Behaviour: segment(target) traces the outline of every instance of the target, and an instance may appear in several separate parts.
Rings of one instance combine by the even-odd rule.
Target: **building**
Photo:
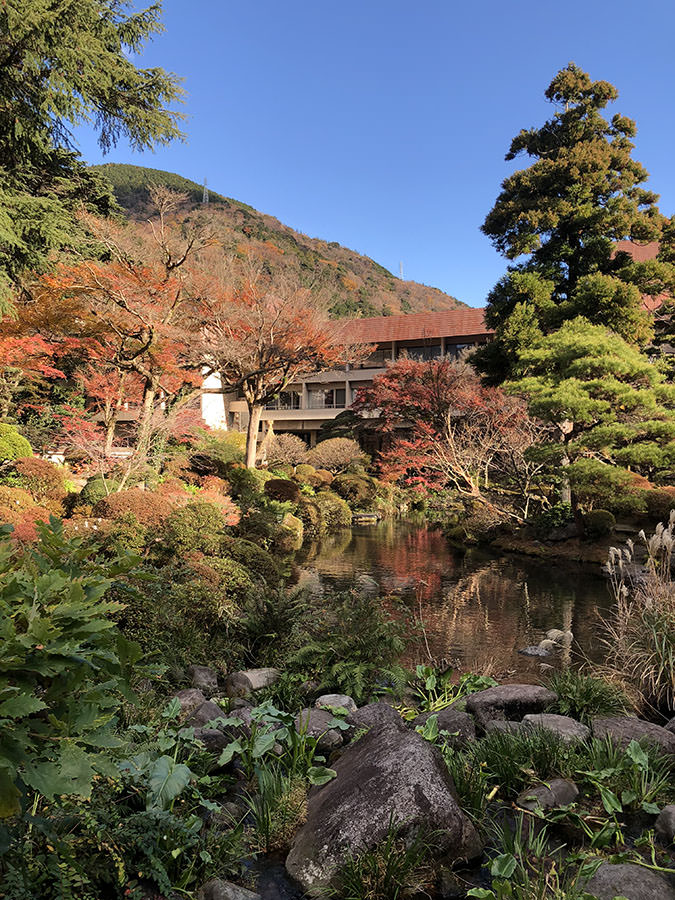
[[[357,319],[349,321],[344,329],[345,341],[350,344],[373,344],[376,350],[364,362],[310,375],[290,385],[263,413],[262,428],[273,421],[275,432],[296,433],[313,446],[322,425],[350,407],[357,388],[370,384],[375,376],[383,371],[390,362],[405,356],[421,359],[430,359],[445,355],[457,356],[463,351],[488,340],[491,332],[485,325],[483,309],[464,308],[451,310],[396,316]],[[202,416],[208,427],[245,430],[248,418],[246,402],[234,394],[223,392],[218,375],[212,375],[205,379],[202,396]]]

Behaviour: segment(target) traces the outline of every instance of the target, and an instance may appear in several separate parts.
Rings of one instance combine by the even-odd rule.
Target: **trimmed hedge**
[[[332,490],[349,503],[352,508],[361,508],[370,506],[375,501],[377,490],[376,485],[372,479],[367,476],[351,474],[340,474],[335,477],[331,485]]]
[[[10,424],[0,423],[0,460],[4,461],[9,460],[15,460],[24,457],[29,457],[32,453],[32,449],[28,440],[22,435],[21,435],[16,427]]]
[[[331,491],[324,490],[316,494],[314,501],[318,506],[324,519],[326,530],[333,531],[342,528],[350,527],[352,523],[352,513],[350,508],[346,501]]]

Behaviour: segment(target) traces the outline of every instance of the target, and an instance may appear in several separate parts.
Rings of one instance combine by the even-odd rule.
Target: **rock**
[[[675,734],[663,727],[633,717],[605,717],[592,720],[592,731],[595,738],[610,738],[623,748],[627,747],[631,740],[651,742],[667,752],[675,754]]]
[[[341,708],[347,710],[347,712],[355,712],[357,709],[357,705],[354,700],[350,696],[342,694],[325,694],[317,698],[314,704],[316,708],[322,708],[337,709]]]
[[[528,728],[540,728],[552,732],[560,737],[564,742],[569,743],[586,740],[590,737],[590,728],[567,716],[543,713],[545,714],[529,714],[523,717],[523,725]]]
[[[218,753],[224,749],[233,739],[232,734],[225,730],[200,728],[195,728],[194,735],[196,739],[200,740],[209,752]]]
[[[181,708],[181,716],[185,718],[189,716],[201,706],[207,700],[202,691],[196,688],[188,688],[179,691],[174,695],[179,701]]]
[[[233,883],[216,878],[207,881],[197,893],[197,900],[261,900],[261,895]]]
[[[225,693],[230,697],[245,697],[257,691],[274,683],[279,677],[281,673],[278,669],[272,668],[261,668],[236,672],[228,675],[225,681]]]
[[[367,728],[378,727],[392,723],[396,724],[401,722],[401,716],[394,708],[385,702],[373,702],[349,714],[346,719],[347,723],[356,728]]]
[[[566,525],[553,528],[546,534],[546,540],[551,541],[562,541],[571,539],[578,536],[578,532],[576,524],[573,522]]]
[[[219,718],[226,718],[227,714],[218,704],[209,700],[204,702],[191,714],[187,720],[187,724],[196,727],[202,727],[212,720]]]
[[[377,581],[372,577],[365,574],[360,574],[355,580],[355,588],[358,594],[362,596],[378,596],[380,589],[380,587]]]
[[[436,715],[439,729],[450,732],[446,742],[454,748],[460,748],[465,746],[476,739],[476,730],[473,718],[467,713],[452,707],[448,707],[437,712],[425,712],[415,718],[412,723],[413,727],[423,726],[431,716]]]
[[[515,802],[522,808],[534,811],[536,808],[549,809],[566,806],[573,802],[579,794],[579,790],[574,782],[567,779],[555,778],[549,782],[536,785],[521,792]]]
[[[527,656],[545,658],[552,655],[552,649],[547,649],[543,648],[539,645],[531,645],[517,651],[519,654]]]
[[[334,765],[338,776],[322,787],[310,790],[306,823],[299,830],[286,860],[286,869],[310,895],[317,896],[324,890],[346,858],[373,848],[386,837],[391,821],[410,834],[422,826],[437,830],[439,835],[438,855],[458,859],[475,853],[480,845],[474,828],[456,803],[454,785],[439,751],[415,732],[400,724],[392,723],[371,731],[345,751]]]
[[[328,752],[336,749],[343,745],[343,737],[341,731],[330,726],[335,717],[330,711],[324,709],[306,708],[299,713],[295,720],[295,727],[298,732],[305,733],[310,737],[318,739],[317,749]]]
[[[627,863],[619,864],[603,863],[585,886],[585,890],[599,900],[612,900],[616,897],[625,897],[629,900],[675,900],[675,891],[668,881],[642,866]]]
[[[675,839],[675,804],[671,804],[664,807],[659,814],[655,823],[655,831],[666,843],[671,844]]]
[[[675,734],[675,717],[674,717],[664,726],[666,730],[674,734]]]
[[[188,669],[188,675],[191,679],[192,687],[202,690],[206,696],[210,696],[218,690],[218,680],[217,673],[211,668],[205,666],[191,665]]]
[[[487,722],[484,728],[486,734],[490,734],[500,732],[502,733],[515,734],[522,730],[524,727],[521,722],[495,719]]]
[[[524,684],[512,684],[495,686],[469,696],[466,701],[466,710],[475,716],[478,723],[483,729],[488,721],[496,719],[521,719],[526,714],[543,712],[548,706],[557,700],[557,695],[551,691],[541,686]]]
[[[546,638],[557,643],[561,642],[566,633],[559,629],[550,629],[546,634]]]

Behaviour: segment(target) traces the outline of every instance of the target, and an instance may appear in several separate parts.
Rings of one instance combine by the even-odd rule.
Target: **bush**
[[[610,716],[619,715],[627,709],[628,704],[627,699],[618,687],[605,679],[570,670],[554,673],[550,678],[548,687],[559,696],[554,708],[558,712],[589,725],[595,716]]]
[[[303,525],[303,531],[305,538],[314,539],[323,535],[326,530],[326,526],[321,508],[314,499],[301,495],[297,504],[297,516],[301,521]]]
[[[16,460],[13,469],[15,476],[15,483],[19,486],[25,488],[37,501],[54,500],[62,500],[66,494],[65,479],[63,470],[47,460],[30,456]]]
[[[255,577],[260,578],[269,586],[277,586],[282,578],[281,568],[272,555],[251,541],[241,538],[236,538],[229,540],[225,540],[222,545],[222,552],[224,556],[241,564]]]
[[[236,463],[243,464],[245,457],[246,434],[235,431],[214,431],[206,434],[196,447],[190,459],[194,469],[199,475],[214,474],[222,477],[229,465]]]
[[[583,519],[585,532],[589,538],[599,538],[608,536],[612,533],[616,525],[616,520],[614,515],[607,510],[599,509],[594,509],[585,514]]]
[[[272,478],[264,484],[264,490],[267,496],[274,500],[282,502],[297,502],[300,495],[300,491],[297,484],[293,481],[284,479]]]
[[[316,467],[334,472],[344,472],[351,464],[364,464],[365,456],[358,443],[352,439],[338,437],[323,441],[307,452],[307,461]]]
[[[26,438],[21,435],[15,426],[3,423],[0,423],[0,461],[15,460],[24,457],[28,457],[33,453],[30,444]]]
[[[231,466],[227,473],[227,479],[231,486],[233,497],[241,502],[244,507],[254,504],[259,496],[264,490],[265,483],[273,478],[272,474],[264,470],[246,468],[242,466]]]
[[[195,551],[210,555],[218,554],[225,531],[224,519],[220,510],[212,502],[196,501],[174,510],[167,518],[161,533],[161,544],[163,549],[181,556]]]
[[[647,513],[652,520],[659,521],[668,521],[671,510],[675,508],[675,487],[669,486],[646,491],[644,495],[647,509]]]
[[[327,486],[331,484],[334,476],[326,469],[317,469],[315,476],[318,479],[320,479],[322,484]]]
[[[97,475],[88,479],[77,498],[76,506],[95,506],[97,502],[115,491],[120,483],[112,477]]]
[[[581,458],[572,463],[566,470],[572,487],[581,503],[587,506],[599,505],[603,508],[619,514],[633,514],[646,512],[645,491],[642,486],[640,478],[633,473],[615,466],[611,466],[591,458]]]
[[[115,556],[130,553],[137,555],[141,555],[147,545],[148,537],[148,528],[141,524],[133,512],[127,512],[117,516],[105,535],[104,547],[107,552]]]
[[[298,481],[309,483],[306,479],[316,475],[316,468],[312,465],[307,463],[303,463],[296,466],[295,471],[295,476]]]
[[[275,548],[284,553],[289,553],[301,548],[304,536],[304,528],[302,520],[288,512],[284,517],[281,524],[273,536],[273,544]]]
[[[307,445],[302,439],[295,435],[286,433],[274,435],[274,439],[270,443],[267,450],[269,466],[278,469],[280,465],[287,465],[294,466],[304,462],[307,451]]]
[[[330,491],[321,491],[315,495],[314,501],[319,508],[324,520],[326,531],[332,531],[344,528],[350,527],[352,523],[352,515],[351,510],[346,501]]]
[[[172,512],[172,507],[166,498],[154,492],[142,490],[138,488],[110,494],[97,502],[92,511],[91,515],[116,520],[130,512],[142,526],[153,528],[161,527]]]
[[[545,535],[555,529],[564,527],[574,521],[574,513],[570,503],[559,502],[549,508],[540,512],[535,516],[530,519],[530,524],[534,527],[538,534]]]
[[[353,509],[367,508],[374,502],[376,495],[376,486],[373,480],[366,476],[351,474],[339,474],[333,481],[331,486],[333,491],[346,500]]]
[[[205,559],[191,560],[187,565],[187,576],[183,582],[175,585],[173,594],[182,609],[190,609],[190,615],[193,619],[202,621],[205,627],[211,626],[218,620],[232,620],[241,610],[246,602],[260,594],[260,585],[246,566],[232,558]]]

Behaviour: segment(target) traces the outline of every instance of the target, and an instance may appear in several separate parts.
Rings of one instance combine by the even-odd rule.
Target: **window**
[[[399,348],[399,355],[403,356],[406,355],[411,359],[422,360],[428,360],[436,358],[441,355],[441,345],[440,344],[423,345],[403,347]]]
[[[288,410],[301,408],[301,396],[300,392],[293,390],[281,392],[278,397],[270,401],[266,405],[266,409],[271,410]]]
[[[346,392],[344,388],[329,388],[331,389],[311,390],[309,394],[309,408],[315,409],[334,408],[344,408],[346,403]]]

